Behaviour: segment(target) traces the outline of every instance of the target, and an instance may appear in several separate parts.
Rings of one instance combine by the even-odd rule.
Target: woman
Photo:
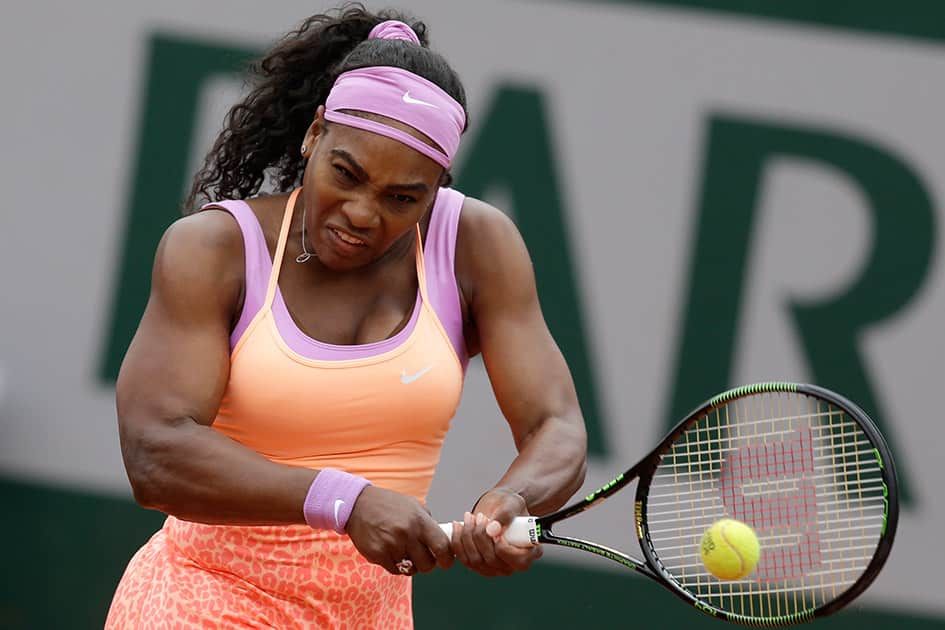
[[[509,546],[501,532],[518,515],[549,512],[563,504],[584,481],[586,437],[570,374],[542,319],[527,251],[514,225],[498,210],[448,188],[449,168],[466,125],[465,92],[449,64],[426,47],[426,27],[355,6],[335,15],[312,16],[258,63],[259,84],[231,113],[190,195],[224,199],[174,223],[156,252],[150,300],[121,370],[116,393],[124,462],[138,503],[169,514],[164,527],[132,558],[113,600],[106,627],[210,626],[412,628],[410,576],[459,561],[487,577],[526,570],[541,551]],[[497,485],[484,493],[447,538],[423,505],[444,437],[459,400],[466,362],[480,352],[519,453]],[[266,176],[288,194],[254,197]]]

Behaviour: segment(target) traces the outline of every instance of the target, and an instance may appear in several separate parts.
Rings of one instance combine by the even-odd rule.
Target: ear
[[[438,185],[439,187],[444,188],[448,188],[452,186],[453,180],[452,172],[448,169],[443,169]]]
[[[324,115],[325,109],[325,105],[319,105],[312,122],[307,130],[303,140],[303,144],[306,148],[306,157],[310,157],[314,151],[318,140],[323,135],[325,128],[325,120]]]

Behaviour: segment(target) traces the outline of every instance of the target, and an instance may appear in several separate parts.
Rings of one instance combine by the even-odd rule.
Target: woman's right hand
[[[359,496],[346,524],[346,531],[357,549],[366,559],[385,568],[389,572],[396,575],[411,575],[416,572],[426,573],[438,566],[443,569],[449,568],[454,560],[449,539],[429,513],[417,500],[399,493],[372,485],[365,487]],[[404,559],[411,561],[413,568],[409,573],[404,573],[396,566]]]

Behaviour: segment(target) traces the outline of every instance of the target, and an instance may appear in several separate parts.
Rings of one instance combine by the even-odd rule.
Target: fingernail
[[[479,526],[483,525],[486,521],[487,519],[484,514],[480,513],[479,512],[476,516],[476,524]]]
[[[464,524],[467,526],[471,526],[473,522],[473,517],[471,513],[467,511],[464,515]]]
[[[492,520],[486,527],[486,533],[492,537],[496,537],[500,534],[501,530],[501,526],[499,522]]]

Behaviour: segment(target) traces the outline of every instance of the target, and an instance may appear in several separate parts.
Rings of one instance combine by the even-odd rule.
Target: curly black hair
[[[245,199],[258,193],[268,175],[274,192],[285,192],[297,186],[304,170],[304,160],[297,150],[318,106],[324,104],[336,77],[346,71],[369,66],[392,66],[410,71],[436,84],[466,109],[465,91],[458,76],[442,56],[430,50],[426,24],[396,11],[388,10],[372,13],[357,2],[324,14],[313,15],[284,37],[262,58],[252,63],[249,69],[250,93],[230,110],[225,119],[224,126],[196,175],[184,208],[185,214],[194,211],[200,200]],[[420,39],[421,46],[402,40],[366,39],[374,26],[390,18],[409,23]]]

